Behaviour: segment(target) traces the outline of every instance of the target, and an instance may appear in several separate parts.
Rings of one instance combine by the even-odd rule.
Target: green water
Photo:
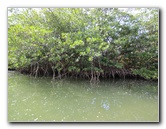
[[[157,82],[150,82],[139,80],[111,80],[107,81],[105,80],[101,81],[98,85],[90,85],[89,81],[84,80],[68,79],[56,80],[53,82],[51,78],[37,78],[31,77],[14,72],[9,72],[8,75],[8,121],[13,122],[78,122],[159,122],[158,95],[158,86]]]

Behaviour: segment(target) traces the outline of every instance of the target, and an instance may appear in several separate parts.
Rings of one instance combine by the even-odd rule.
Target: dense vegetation
[[[44,8],[38,9],[25,8],[23,9],[9,8],[8,13],[8,68],[13,69],[36,76],[53,76],[53,78],[60,78],[66,76],[70,76],[88,78],[92,81],[97,81],[101,78],[108,78],[138,76],[147,79],[158,79],[158,18],[159,14],[158,9],[150,8],[132,8],[123,10],[119,8]]]

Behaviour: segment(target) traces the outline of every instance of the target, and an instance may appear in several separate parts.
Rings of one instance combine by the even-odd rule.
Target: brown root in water
[[[46,64],[34,63],[36,64],[32,64],[28,67],[19,69],[20,72],[24,74],[28,74],[35,77],[46,76],[52,76],[53,80],[58,79],[65,78],[63,77],[68,77],[81,78],[90,80],[90,83],[99,83],[101,78],[109,79],[113,78],[113,79],[117,78],[121,78],[125,79],[127,77],[132,77],[136,78],[137,76],[133,74],[132,73],[130,70],[123,68],[124,69],[120,69],[113,67],[104,67],[100,66],[100,69],[103,69],[100,72],[98,71],[93,70],[95,69],[87,70],[86,71],[82,69],[81,68],[79,72],[73,71],[68,71],[67,68],[59,70],[55,69],[54,64],[49,63],[51,64],[45,63]]]

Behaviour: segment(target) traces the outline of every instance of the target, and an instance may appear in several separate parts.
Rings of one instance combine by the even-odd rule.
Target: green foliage
[[[158,79],[158,10],[154,8],[144,8],[132,9],[124,11],[122,9],[114,8],[45,8],[23,9],[14,11],[14,8],[10,9],[11,13],[8,17],[8,60],[9,64],[8,67],[13,69],[31,69],[32,73],[37,74],[38,68],[45,73],[50,72],[51,68],[53,73],[56,71],[60,72],[75,73],[89,72],[94,73],[110,73],[109,69],[124,69],[128,70],[133,74],[139,75],[147,79]],[[135,11],[139,13],[132,13]]]
[[[133,70],[133,74],[139,75],[147,79],[158,79],[158,71],[153,69],[154,70],[150,70],[145,68],[140,68],[142,69]]]

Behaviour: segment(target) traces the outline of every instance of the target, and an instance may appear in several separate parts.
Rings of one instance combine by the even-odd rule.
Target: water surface
[[[159,122],[158,99],[158,86],[157,82],[151,82],[140,80],[108,80],[110,81],[102,80],[99,84],[91,85],[88,80],[72,79],[64,79],[52,81],[52,78],[37,78],[31,77],[15,72],[9,72],[8,75],[8,121],[13,122],[63,122],[61,121],[70,122]]]

